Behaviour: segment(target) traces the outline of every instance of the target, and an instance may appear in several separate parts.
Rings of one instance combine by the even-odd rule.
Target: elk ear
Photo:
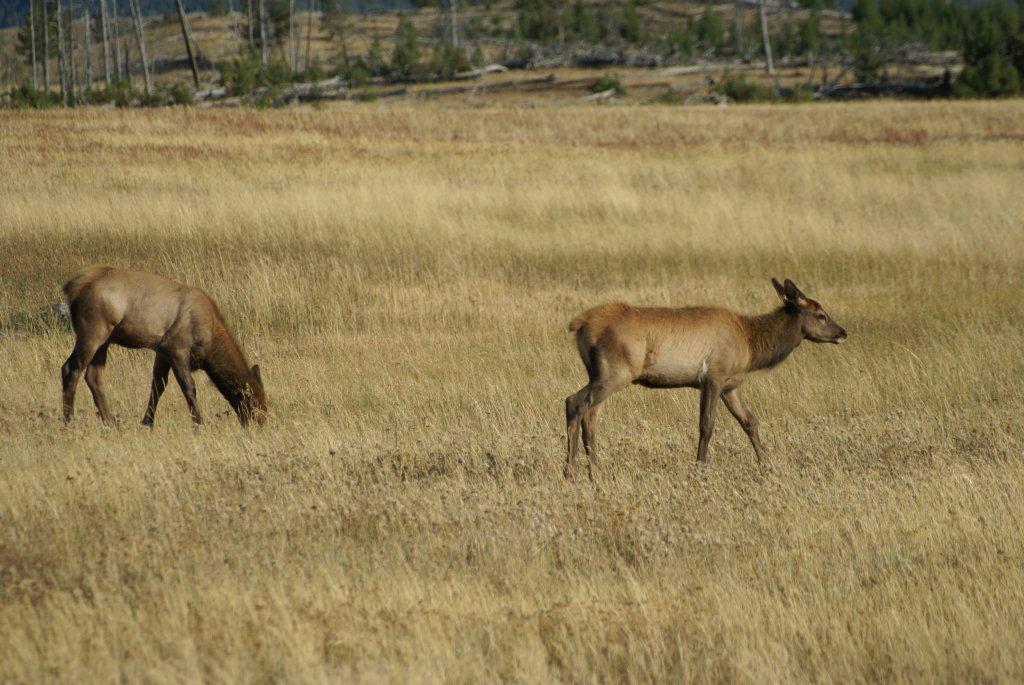
[[[251,371],[253,375],[260,384],[262,384],[262,380],[259,365],[252,365]]]
[[[773,277],[771,280],[772,284],[780,298],[784,301],[787,299],[785,289],[783,285],[779,281]]]
[[[787,278],[784,282],[784,300],[791,302],[801,308],[807,306],[808,302],[806,297],[795,284],[793,281]]]

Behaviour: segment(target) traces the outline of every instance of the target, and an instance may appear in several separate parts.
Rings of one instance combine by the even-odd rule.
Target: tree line
[[[890,66],[910,54],[949,50],[960,54],[964,69],[948,90],[951,95],[1016,96],[1024,84],[1024,0],[854,0],[850,14],[837,12],[833,0],[802,0],[801,12],[773,8],[770,30],[764,0],[707,5],[695,12],[666,16],[646,0],[596,4],[582,0],[518,0],[498,8],[488,0],[410,0],[410,10],[434,6],[435,26],[424,36],[406,12],[400,12],[397,30],[385,47],[378,35],[357,55],[349,49],[354,13],[374,8],[375,0],[207,0],[207,10],[230,15],[238,45],[238,56],[219,66],[223,84],[234,93],[271,92],[287,83],[338,75],[354,86],[375,80],[403,82],[445,79],[484,62],[481,44],[500,45],[501,61],[525,63],[545,56],[592,51],[639,54],[659,63],[722,59],[765,60],[771,69],[772,58],[841,65],[866,85],[891,80]],[[142,17],[156,0],[30,0],[16,39],[21,76],[9,99],[12,104],[39,106],[113,100],[185,102],[201,87],[199,70],[212,66],[195,44],[182,0],[173,0],[171,21],[179,24],[193,83],[155,88]],[[334,48],[323,62],[311,51],[315,21],[317,33],[326,35]],[[393,6],[398,0],[379,0],[379,7]],[[101,45],[99,63],[95,62],[93,45]],[[141,93],[132,88],[141,79]]]

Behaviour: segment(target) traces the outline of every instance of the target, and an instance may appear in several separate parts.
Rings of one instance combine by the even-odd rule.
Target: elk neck
[[[751,358],[749,371],[770,368],[784,361],[803,339],[799,312],[783,306],[772,312],[758,316],[742,317],[748,331]]]
[[[244,397],[248,387],[252,386],[254,379],[250,367],[234,339],[224,326],[218,323],[214,328],[213,344],[207,355],[203,367],[217,389],[236,411]]]

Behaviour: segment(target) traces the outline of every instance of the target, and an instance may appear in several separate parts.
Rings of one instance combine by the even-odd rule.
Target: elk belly
[[[645,387],[656,388],[699,387],[707,373],[709,353],[703,345],[685,344],[678,345],[650,351],[646,358],[643,372],[634,382]]]

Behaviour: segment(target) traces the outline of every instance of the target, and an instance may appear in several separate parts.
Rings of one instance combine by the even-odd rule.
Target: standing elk
[[[595,422],[600,407],[611,394],[633,383],[650,388],[700,388],[698,462],[706,461],[719,396],[748,436],[759,462],[767,458],[758,434],[756,418],[743,403],[737,390],[748,373],[780,364],[804,339],[822,343],[842,343],[848,335],[815,301],[807,298],[789,278],[782,285],[773,277],[772,282],[784,305],[761,316],[745,316],[720,307],[653,308],[616,303],[601,304],[571,319],[568,329],[575,334],[577,347],[588,374],[589,383],[566,399],[567,455],[564,476],[571,478],[578,452],[581,428],[589,477],[593,479],[592,464],[595,460]]]
[[[266,418],[267,401],[258,366],[250,366],[225,324],[222,315],[213,300],[202,291],[150,273],[123,270],[105,266],[90,266],[77,273],[63,285],[76,338],[74,349],[61,369],[64,421],[69,422],[72,416],[76,386],[83,370],[101,420],[108,424],[113,421],[102,386],[108,348],[111,343],[129,348],[148,348],[156,352],[152,375],[151,395],[141,424],[152,426],[157,405],[172,370],[185,397],[194,422],[201,425],[202,420],[196,401],[196,389],[192,375],[193,370],[203,369],[234,410],[243,426],[253,420],[262,425]]]

